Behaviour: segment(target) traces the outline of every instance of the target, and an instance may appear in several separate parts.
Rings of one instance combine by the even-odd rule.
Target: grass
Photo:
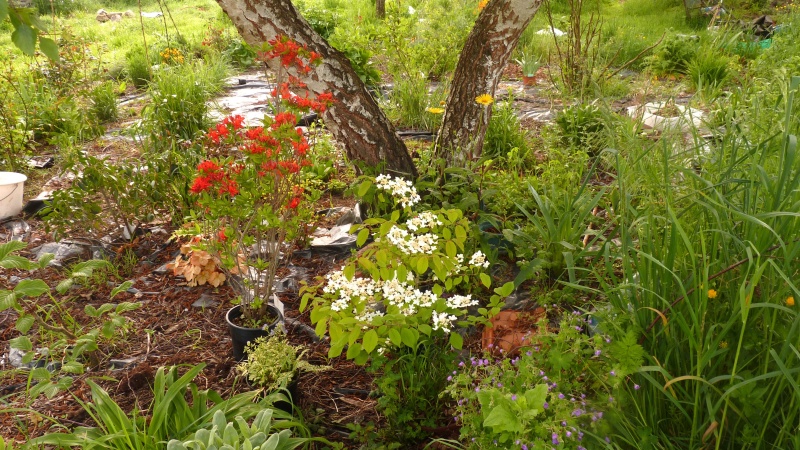
[[[142,44],[145,38],[148,47],[154,44],[179,41],[178,36],[182,36],[192,47],[199,47],[209,25],[226,28],[232,26],[225,23],[221,8],[215,2],[208,0],[191,0],[184,2],[167,4],[168,10],[164,9],[165,17],[139,19],[137,5],[120,2],[111,5],[86,2],[85,9],[75,11],[65,17],[59,16],[43,15],[41,19],[57,37],[63,29],[92,43],[90,49],[94,55],[100,58],[106,68],[123,61],[132,44]],[[2,32],[0,38],[0,61],[7,61],[16,55],[15,64],[24,65],[31,59],[22,57],[22,52],[11,43],[11,33]],[[99,23],[95,18],[95,12],[101,7],[109,11],[124,11],[130,9],[134,11],[135,17],[116,22]],[[161,11],[158,2],[146,1],[141,4],[142,11],[147,12]],[[151,55],[151,59],[155,60],[157,55]],[[4,25],[4,29],[8,29],[11,25]]]

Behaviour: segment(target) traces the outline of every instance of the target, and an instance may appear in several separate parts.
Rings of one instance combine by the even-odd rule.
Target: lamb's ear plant
[[[106,303],[98,308],[87,304],[83,312],[95,321],[92,327],[76,324],[63,307],[61,299],[54,296],[48,284],[41,279],[29,278],[20,281],[12,290],[0,290],[0,312],[12,308],[18,316],[15,326],[20,335],[9,341],[10,347],[24,352],[22,364],[32,363],[37,354],[45,358],[39,366],[29,371],[28,394],[32,399],[44,393],[49,399],[70,386],[73,380],[69,374],[80,374],[84,372],[86,362],[91,368],[99,365],[102,355],[98,344],[103,340],[110,340],[114,338],[118,330],[126,325],[127,321],[123,314],[139,307],[138,303],[124,302],[117,304]],[[15,253],[25,248],[27,244],[17,241],[0,244],[0,267],[7,269],[17,269],[33,271],[45,268],[54,256],[49,254],[44,255],[37,261],[32,261]],[[109,261],[91,260],[74,265],[70,273],[56,287],[57,294],[64,295],[78,280],[87,280],[95,271],[109,269]],[[133,285],[129,280],[111,291],[110,300]],[[35,333],[37,345],[43,348],[35,349],[31,336]],[[61,368],[58,373],[51,372],[55,368]]]
[[[617,333],[638,329],[648,362],[632,377],[640,390],[627,390],[613,419],[618,446],[662,445],[666,448],[791,448],[797,445],[800,397],[800,317],[794,300],[800,297],[798,285],[800,248],[800,172],[797,137],[789,133],[795,96],[800,85],[800,77],[794,77],[787,91],[783,131],[762,141],[750,142],[744,124],[725,123],[726,133],[709,151],[714,163],[680,169],[683,158],[664,145],[660,154],[662,166],[678,166],[677,171],[662,170],[662,204],[640,205],[627,183],[618,183],[619,195],[614,211],[619,228],[617,249],[608,240],[602,248],[603,258],[594,268],[600,288],[595,292],[607,297],[618,320],[622,317]],[[617,170],[624,170],[619,153]]]
[[[292,437],[292,430],[288,427],[294,425],[285,420],[272,420],[276,410],[270,409],[265,409],[258,412],[250,425],[242,416],[236,416],[234,420],[229,422],[222,410],[214,413],[210,429],[200,429],[189,439],[183,441],[171,439],[166,446],[167,450],[210,450],[215,449],[240,450],[290,450],[314,441],[327,442],[326,440],[317,438]]]

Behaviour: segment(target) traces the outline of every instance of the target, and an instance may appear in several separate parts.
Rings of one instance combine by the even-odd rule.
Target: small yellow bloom
[[[785,302],[787,306],[791,307],[795,305],[795,300],[793,296],[791,296],[787,298]]]
[[[481,10],[488,4],[489,0],[481,0],[478,4],[477,8],[479,9],[477,10]]]
[[[476,103],[480,104],[484,106],[488,106],[492,104],[494,100],[493,99],[491,95],[487,94],[481,94],[475,98]]]
[[[708,298],[712,299],[716,298],[718,294],[717,291],[713,289],[709,289],[707,294]]]
[[[724,349],[728,347],[728,345],[727,341],[722,341],[719,343],[719,347],[722,349]]]
[[[426,111],[433,114],[441,114],[445,111],[444,110],[443,108],[433,107],[428,107],[427,109],[426,107]]]

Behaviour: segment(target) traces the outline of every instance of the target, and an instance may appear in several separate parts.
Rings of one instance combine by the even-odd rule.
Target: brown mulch
[[[57,424],[69,427],[93,424],[76,399],[91,401],[91,395],[86,380],[91,379],[107,390],[124,411],[132,411],[136,405],[145,409],[152,399],[151,388],[157,368],[162,366],[207,364],[195,381],[200,389],[212,389],[225,398],[248,389],[247,384],[238,373],[224,316],[231,304],[232,293],[226,285],[216,289],[208,286],[188,287],[183,280],[170,274],[156,276],[154,269],[174,259],[179,250],[179,243],[168,241],[167,233],[148,233],[127,249],[135,251],[139,262],[127,276],[94,279],[86,286],[71,290],[64,297],[53,293],[68,315],[81,324],[89,324],[90,320],[83,312],[85,306],[90,304],[96,307],[108,302],[110,290],[125,279],[132,279],[138,294],[122,293],[110,301],[116,302],[140,302],[140,308],[125,314],[131,323],[114,341],[101,344],[101,364],[76,377],[71,388],[49,399],[43,396],[32,400],[25,395],[26,372],[9,370],[0,379],[0,412],[0,433],[7,441],[20,442],[58,429]],[[332,365],[330,371],[300,375],[295,403],[300,407],[314,434],[326,436],[333,441],[347,441],[346,423],[379,421],[375,407],[376,401],[368,395],[372,389],[372,377],[365,369],[341,357],[328,360],[326,341],[314,342],[306,329],[292,325],[292,318],[310,326],[309,311],[300,314],[298,293],[280,293],[279,297],[285,306],[289,339],[296,344],[305,344],[309,349],[307,356],[312,363]],[[296,251],[290,264],[305,268],[310,282],[328,272],[335,262],[330,258]],[[11,276],[25,278],[29,276],[44,279],[53,289],[64,276],[59,270],[49,268],[30,275],[23,271],[0,269],[0,289],[12,289]],[[9,311],[0,312],[0,352],[7,356],[9,349],[8,341],[19,334],[14,328],[16,314]],[[29,220],[33,233],[28,241],[32,243],[22,255],[30,257],[29,249],[50,240],[44,233],[42,222]],[[210,308],[196,308],[191,305],[203,294],[213,297],[220,305]],[[111,369],[108,362],[113,359],[133,361],[123,369]],[[352,202],[338,198],[326,198],[325,207],[346,205]],[[2,359],[0,370],[9,369],[8,363]]]

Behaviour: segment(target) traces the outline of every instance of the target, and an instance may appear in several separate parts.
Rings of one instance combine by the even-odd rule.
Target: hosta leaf
[[[0,267],[8,269],[15,269],[28,270],[33,267],[33,264],[26,258],[16,255],[6,255],[0,262]]]
[[[449,338],[449,342],[452,347],[458,350],[462,349],[463,345],[463,339],[461,335],[460,334],[456,332],[451,332]]]

